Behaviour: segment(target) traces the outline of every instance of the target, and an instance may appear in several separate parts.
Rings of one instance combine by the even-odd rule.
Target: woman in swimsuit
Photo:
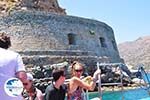
[[[100,75],[100,70],[96,70],[94,74],[93,73],[93,77],[89,76],[83,79],[83,80],[80,78],[83,72],[83,64],[80,63],[76,61],[74,61],[71,66],[72,78],[70,80],[68,88],[69,88],[68,91],[67,96],[67,100],[84,100],[84,96],[83,98],[82,93],[83,89],[85,89],[93,91],[96,85],[96,82],[98,78],[99,73]]]

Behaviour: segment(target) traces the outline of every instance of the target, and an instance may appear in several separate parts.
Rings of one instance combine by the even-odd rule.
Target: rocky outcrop
[[[131,84],[132,84],[131,78],[130,75],[127,74],[128,71],[124,70],[123,66],[125,66],[124,64],[106,64],[107,65],[103,64],[105,65],[100,65],[101,73],[101,81],[104,87],[105,86],[114,86],[117,83],[121,85],[120,83],[123,82],[124,87],[125,86]],[[32,66],[28,67],[28,69],[27,70],[32,73],[35,79],[34,82],[36,87],[37,87],[42,90],[43,94],[44,92],[46,87],[51,83],[52,79],[51,75],[52,71],[53,68],[58,67],[63,67],[65,69],[66,79],[70,79],[71,78],[70,65],[72,63],[66,62],[61,62],[63,63],[59,63],[51,65],[36,66],[30,67]],[[87,67],[84,68],[84,72],[83,76],[91,75],[91,77],[96,69],[96,65],[95,68],[93,66],[92,70],[87,68]],[[110,83],[110,85],[106,85],[108,84]],[[119,65],[123,65],[121,66]],[[114,82],[114,85],[113,84]]]
[[[9,12],[13,10],[29,10],[44,11],[49,12],[57,14],[61,14],[65,15],[66,14],[65,9],[62,9],[59,5],[57,1],[58,0],[1,0],[0,3],[0,12],[2,13]]]

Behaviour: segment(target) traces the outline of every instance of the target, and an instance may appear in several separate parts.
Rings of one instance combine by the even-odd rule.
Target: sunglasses
[[[28,83],[23,83],[24,86],[28,85]]]
[[[75,69],[76,72],[82,72],[84,70],[82,69],[78,69],[80,70]]]

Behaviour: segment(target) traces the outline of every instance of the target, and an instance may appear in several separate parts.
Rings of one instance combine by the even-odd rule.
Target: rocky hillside
[[[120,51],[120,56],[124,59],[125,63],[130,65],[134,66],[135,69],[137,64],[141,64],[141,63],[145,65],[146,69],[149,69],[150,71],[150,36],[144,36],[146,37],[141,37],[134,41],[122,43],[118,45],[119,53]]]
[[[65,9],[61,8],[59,5],[57,0],[0,0],[0,15],[8,12],[9,13],[14,10],[25,10],[25,11],[29,10],[44,11],[53,13],[57,14],[66,15]]]

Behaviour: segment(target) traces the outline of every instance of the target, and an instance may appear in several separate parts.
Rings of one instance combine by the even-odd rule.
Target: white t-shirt
[[[7,94],[4,90],[4,84],[8,79],[13,78],[15,77],[15,73],[21,71],[25,71],[25,68],[21,57],[18,53],[8,50],[1,48],[0,49],[0,100],[20,100],[22,99],[18,96],[19,97],[12,97],[8,95]]]

